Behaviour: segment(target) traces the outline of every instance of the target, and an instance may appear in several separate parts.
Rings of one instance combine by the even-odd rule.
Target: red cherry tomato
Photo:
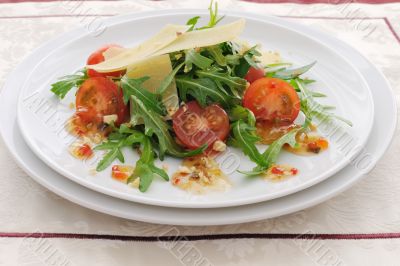
[[[106,60],[102,54],[106,51],[111,47],[122,47],[114,44],[110,44],[103,47],[102,47],[91,54],[87,60],[87,65],[92,65],[100,63]],[[107,76],[115,77],[119,77],[125,74],[125,70],[113,72],[100,73],[92,69],[87,69],[87,73],[89,77],[109,77]]]
[[[118,117],[116,124],[123,123],[128,114],[128,107],[124,104],[122,91],[114,82],[107,78],[101,77],[95,77],[89,78],[80,86],[76,96],[76,104],[77,114],[84,123],[93,123],[98,124],[103,122],[103,116],[116,114]]]
[[[300,101],[296,92],[292,86],[284,80],[273,78],[264,77],[253,82],[246,91],[243,100],[243,106],[251,110],[258,120],[263,120],[275,122],[292,123],[298,115],[300,108]]]
[[[195,101],[191,101],[179,108],[179,110],[173,115],[173,128],[179,141],[186,147],[190,149],[196,149],[207,143],[210,150],[213,143],[218,140],[224,141],[229,133],[229,118],[225,111],[217,104],[212,104],[204,108],[203,108]]]
[[[244,78],[250,83],[254,82],[256,80],[261,78],[265,76],[265,73],[263,69],[253,68],[255,67],[250,67],[248,72]]]

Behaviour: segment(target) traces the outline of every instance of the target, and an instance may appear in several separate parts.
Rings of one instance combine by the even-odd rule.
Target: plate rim
[[[57,172],[75,182],[92,190],[114,197],[121,199],[139,203],[159,206],[179,208],[212,208],[231,207],[257,203],[271,200],[289,195],[305,189],[325,180],[333,175],[347,166],[350,160],[341,160],[336,166],[331,168],[330,170],[319,175],[319,178],[314,178],[296,186],[278,192],[266,194],[258,194],[255,196],[248,196],[244,199],[226,199],[215,202],[213,201],[190,201],[190,203],[184,201],[180,202],[176,201],[166,201],[143,196],[139,194],[129,194],[117,191],[76,176],[63,169],[63,168],[50,162],[47,157],[37,150],[37,148],[30,140],[28,132],[24,128],[20,114],[22,111],[21,102],[24,95],[20,93],[17,110],[17,119],[20,129],[25,141],[33,152],[48,166]],[[242,12],[231,12],[227,11],[225,15],[240,16],[256,20],[263,23],[270,23],[279,27],[282,27],[301,35],[321,45],[330,50],[347,62],[354,71],[359,74],[360,80],[366,86],[368,93],[368,99],[371,103],[371,110],[373,115],[375,109],[370,88],[364,78],[359,71],[351,62],[337,52],[334,48],[327,44],[321,42],[317,39],[292,27],[281,24],[285,20],[280,18],[281,21],[276,22],[268,20],[269,16],[262,16],[256,19],[252,13]],[[141,13],[139,16],[130,14],[109,18],[105,21],[112,21],[108,25],[113,25],[148,18],[166,16],[170,16],[176,14],[205,14],[205,10],[189,9],[170,9],[160,13],[152,11]],[[66,39],[68,35],[76,36],[67,43],[74,42],[87,35],[82,26],[77,29],[64,33],[40,46],[39,48],[45,48],[63,39]],[[369,129],[368,133],[360,146],[365,146],[368,140],[372,130],[373,122],[368,125]],[[63,41],[63,45],[56,45],[57,49],[67,44]],[[354,152],[350,158],[357,156],[358,152]],[[36,50],[30,55],[35,56]],[[46,52],[44,58],[50,55]]]

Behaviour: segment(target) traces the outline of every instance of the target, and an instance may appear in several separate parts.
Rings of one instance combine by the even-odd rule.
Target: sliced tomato
[[[264,77],[253,82],[246,91],[243,100],[243,106],[251,110],[258,120],[264,120],[274,122],[290,123],[294,121],[299,114],[300,106],[300,101],[296,91],[294,89],[290,84],[283,80],[275,78]]]
[[[256,68],[252,67],[250,67],[248,72],[244,78],[250,83],[252,83],[257,80],[265,76],[265,73],[263,69]]]
[[[191,101],[181,107],[173,116],[173,128],[180,143],[181,143],[186,147],[190,149],[196,149],[207,143],[210,150],[213,144],[216,140],[224,141],[229,133],[229,119],[227,114],[218,104],[213,104],[203,108],[195,101]]]
[[[87,65],[92,65],[100,63],[104,61],[105,61],[105,59],[103,53],[109,49],[111,47],[122,47],[120,46],[115,44],[111,44],[102,47],[97,50],[91,54],[87,60]],[[87,73],[89,77],[109,77],[107,76],[115,77],[119,77],[123,75],[124,75],[125,71],[108,72],[104,73],[100,73],[92,69],[88,69]]]
[[[119,117],[115,124],[123,123],[128,113],[128,107],[124,104],[122,91],[114,82],[107,78],[103,77],[92,77],[94,78],[89,78],[79,87],[76,97],[76,104],[77,116],[86,123],[93,123],[98,124],[103,122],[103,116],[115,114]]]

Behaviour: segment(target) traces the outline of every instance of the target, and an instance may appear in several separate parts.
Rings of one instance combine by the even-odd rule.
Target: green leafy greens
[[[190,49],[185,52],[185,72],[188,72],[192,70],[193,65],[195,65],[199,68],[204,70],[205,69],[209,68],[213,62],[213,60],[206,57],[202,55],[194,49]]]
[[[183,76],[177,76],[175,79],[179,90],[180,98],[184,101],[188,101],[188,95],[190,95],[198,101],[201,106],[206,106],[210,101],[218,103],[227,108],[229,107],[232,100],[232,98],[226,91],[222,90],[216,85],[214,81],[208,78],[203,78],[193,79],[189,77]]]
[[[138,97],[143,103],[146,107],[152,110],[156,113],[160,115],[165,115],[166,111],[164,107],[160,102],[161,96],[153,93],[142,87],[143,82],[149,79],[149,77],[144,77],[136,79],[132,78],[128,78],[127,76],[123,76],[121,80],[121,87],[123,92],[124,102],[128,103],[132,95]],[[133,124],[137,124],[136,120]]]
[[[159,168],[154,165],[154,160],[155,156],[151,142],[149,137],[139,131],[131,129],[125,125],[123,125],[110,135],[107,141],[95,147],[94,150],[108,150],[107,154],[103,158],[98,164],[96,170],[101,171],[105,169],[112,164],[113,161],[117,159],[124,164],[124,157],[121,149],[124,147],[131,147],[135,144],[141,144],[142,148],[141,157],[136,163],[135,169],[133,175],[128,179],[128,183],[133,181],[136,177],[140,178],[139,190],[142,192],[146,191],[150,185],[156,174],[168,182],[169,178],[167,174],[164,170]]]
[[[295,86],[299,89],[300,93],[299,94],[300,98],[301,110],[304,114],[306,118],[303,127],[308,128],[313,120],[315,118],[316,118],[323,122],[331,121],[333,119],[339,120],[345,123],[349,126],[352,126],[352,123],[348,120],[340,117],[327,111],[335,107],[330,106],[326,106],[319,103],[315,101],[313,93],[309,90],[301,79],[295,79],[294,82]]]
[[[136,162],[134,172],[127,180],[128,184],[139,178],[139,191],[146,192],[157,175],[167,181],[170,179],[165,171],[155,165],[155,158],[163,160],[166,154],[180,158],[194,156],[202,153],[206,150],[207,144],[195,150],[186,150],[176,142],[171,121],[163,101],[163,96],[172,83],[176,83],[179,99],[183,102],[195,100],[203,107],[216,103],[222,106],[229,115],[231,123],[230,136],[228,143],[238,148],[255,163],[255,167],[247,171],[238,171],[249,176],[259,175],[275,164],[284,145],[296,146],[296,134],[301,131],[307,131],[314,119],[323,120],[337,119],[351,125],[346,119],[341,118],[330,112],[334,107],[320,104],[314,99],[318,97],[326,97],[323,93],[310,90],[306,87],[316,81],[302,76],[314,66],[316,62],[297,68],[291,68],[291,63],[278,63],[262,66],[258,59],[261,54],[257,46],[249,48],[237,42],[225,42],[215,45],[173,52],[169,54],[172,66],[172,70],[161,82],[157,88],[153,88],[155,93],[149,91],[142,85],[151,77],[130,78],[126,75],[113,79],[119,86],[122,91],[124,103],[130,106],[130,122],[116,127],[112,122],[109,126],[112,130],[106,141],[98,145],[93,149],[105,151],[105,155],[98,163],[96,170],[102,171],[109,167],[116,160],[125,163],[123,152],[124,148],[139,149],[140,157]],[[302,127],[296,127],[275,141],[262,152],[257,145],[261,139],[256,132],[256,119],[252,111],[242,106],[242,98],[248,84],[244,78],[251,67],[265,69],[265,76],[282,79],[291,84],[298,94],[300,99],[300,110],[305,114],[305,121]],[[74,74],[63,77],[52,85],[51,91],[62,100],[72,88],[81,86],[88,77],[86,70],[82,70]],[[190,31],[209,29],[217,25],[224,17],[218,17],[218,3],[211,1],[208,9],[210,14],[208,23],[204,26],[199,27],[200,16],[191,17],[187,22]]]
[[[301,129],[292,129],[292,130],[275,141],[262,153],[260,153],[255,144],[260,140],[259,137],[254,134],[255,128],[247,123],[240,119],[232,124],[232,131],[233,135],[231,139],[231,144],[241,149],[252,161],[256,163],[256,167],[254,167],[252,171],[238,171],[244,174],[252,176],[261,174],[269,168],[276,162],[282,148],[286,143],[294,147],[296,143],[296,139],[295,139],[297,132]]]
[[[188,31],[199,30],[210,28],[211,28],[217,25],[224,17],[225,16],[219,17],[218,16],[218,3],[216,2],[211,1],[208,9],[209,11],[209,21],[207,25],[199,28],[195,28],[200,18],[200,16],[196,16],[189,19],[186,24],[191,26]]]
[[[238,77],[232,76],[232,74],[229,70],[225,72],[221,72],[219,68],[213,68],[206,71],[202,70],[200,70],[196,71],[197,76],[201,78],[208,78],[215,82],[215,83],[218,87],[220,90],[224,90],[224,88],[228,88],[230,92],[240,100],[243,93],[246,88],[246,84],[247,84],[246,80],[243,79]]]
[[[275,71],[269,71],[268,76],[269,76],[285,80],[288,80],[296,78],[305,73],[313,67],[316,63],[316,61],[315,61],[310,64],[298,68],[290,69],[285,68],[281,68]]]
[[[146,135],[152,138],[153,134],[157,137],[159,148],[159,155],[160,159],[163,159],[166,152],[167,153],[176,157],[187,157],[196,155],[202,153],[206,147],[206,145],[198,149],[190,151],[184,151],[174,140],[169,132],[170,128],[169,124],[164,120],[162,116],[151,109],[146,107],[142,101],[136,95],[131,95],[131,121],[135,126],[139,118],[143,119]]]
[[[256,57],[261,55],[261,53],[257,50],[257,46],[255,46],[244,52],[243,56],[239,59],[239,63],[234,69],[236,75],[243,78],[247,73],[249,71],[250,67],[259,68],[261,67],[257,64],[260,63],[255,59]]]
[[[51,91],[61,99],[63,99],[72,88],[77,87],[78,87],[88,78],[86,69],[82,70],[81,70],[74,74],[61,77],[57,82],[52,84],[51,87]]]
[[[257,129],[251,126],[240,119],[232,124],[232,129],[233,137],[231,143],[235,146],[241,149],[244,153],[246,155],[254,162],[261,167],[265,167],[267,166],[262,155],[257,148],[256,143],[261,139],[253,133]]]

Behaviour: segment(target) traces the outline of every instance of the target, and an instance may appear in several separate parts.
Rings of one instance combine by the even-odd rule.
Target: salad
[[[72,145],[70,151],[76,157],[82,159],[92,158],[94,151],[104,151],[104,156],[97,163],[96,172],[111,168],[112,177],[137,188],[142,192],[147,191],[154,178],[161,178],[182,189],[198,191],[205,187],[229,187],[229,181],[214,159],[230,147],[241,150],[254,164],[254,169],[238,169],[243,176],[262,176],[268,179],[277,180],[297,174],[299,170],[287,164],[277,165],[277,159],[283,149],[298,155],[317,154],[329,148],[329,142],[319,134],[314,121],[340,120],[351,126],[350,122],[331,113],[333,107],[320,104],[315,99],[326,95],[312,90],[308,87],[316,81],[304,77],[305,73],[314,66],[315,62],[301,67],[292,67],[291,63],[283,61],[278,53],[265,51],[258,45],[252,46],[238,37],[245,27],[245,20],[241,19],[225,25],[218,25],[224,17],[219,17],[217,3],[211,3],[209,22],[203,26],[198,26],[200,16],[190,18],[185,25],[167,25],[151,38],[133,48],[127,48],[114,44],[107,45],[95,51],[88,57],[86,67],[74,74],[63,77],[53,84],[51,91],[62,100],[72,88],[76,88],[75,113],[67,123],[69,132],[79,137],[79,141]],[[158,166],[156,159],[163,161],[166,156],[182,158],[182,166],[171,176],[167,175],[168,165]],[[135,162],[125,162],[124,149],[133,149],[141,157]]]

